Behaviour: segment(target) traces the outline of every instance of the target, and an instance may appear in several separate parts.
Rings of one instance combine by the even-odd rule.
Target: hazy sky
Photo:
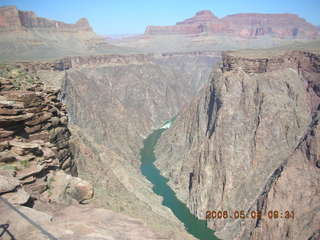
[[[198,11],[207,9],[212,11],[216,16],[221,17],[231,14],[251,12],[266,13],[296,13],[310,22],[316,25],[320,25],[320,0],[221,0],[217,1],[213,0],[183,0],[185,1],[164,0],[88,0],[0,0],[0,6],[9,5],[15,5],[22,10],[32,10],[39,16],[62,21],[69,23],[73,23],[82,17],[86,17],[97,34],[109,34],[142,33],[147,25],[172,25],[179,21],[183,20],[192,16]]]

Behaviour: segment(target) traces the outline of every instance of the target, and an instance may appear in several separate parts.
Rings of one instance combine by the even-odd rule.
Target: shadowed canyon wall
[[[161,232],[163,237],[178,239],[193,239],[185,234],[182,226],[169,210],[161,205],[161,199],[152,192],[150,184],[141,174],[139,168],[140,164],[139,153],[143,140],[150,132],[178,113],[181,108],[189,101],[207,81],[211,70],[211,66],[219,59],[215,57],[190,53],[191,54],[112,56],[103,58],[97,57],[81,58],[71,60],[73,67],[66,71],[63,82],[63,93],[62,97],[68,107],[71,122],[74,126],[72,131],[75,137],[76,153],[79,175],[93,183],[95,188],[96,204],[140,218],[156,231]]]
[[[169,183],[175,190],[179,198],[186,203],[194,213],[203,219],[207,210],[226,210],[230,213],[243,210],[248,215],[255,210],[265,214],[270,210],[277,210],[283,213],[287,210],[295,212],[295,219],[215,219],[209,220],[208,225],[217,230],[216,235],[224,239],[316,239],[320,219],[318,187],[320,183],[319,172],[318,147],[319,138],[318,133],[319,108],[320,56],[318,52],[305,51],[274,52],[270,51],[247,51],[224,54],[222,66],[214,72],[210,83],[178,116],[172,127],[162,135],[156,150],[157,164],[163,174],[170,179]]]
[[[29,184],[38,173],[35,169],[34,160],[26,169],[28,188],[34,188],[40,191],[37,203],[35,209],[45,210],[46,214],[21,207],[21,211],[35,218],[58,236],[64,236],[57,225],[50,226],[48,218],[61,219],[61,227],[69,219],[77,226],[88,224],[93,232],[100,232],[87,221],[79,221],[57,210],[74,211],[74,216],[82,216],[83,211],[89,211],[103,219],[110,216],[120,223],[133,228],[129,232],[124,234],[118,229],[110,230],[109,236],[129,236],[135,238],[134,232],[145,231],[150,239],[193,239],[185,231],[179,222],[170,211],[161,205],[161,199],[152,192],[150,184],[143,177],[139,171],[139,159],[138,152],[142,144],[143,137],[149,133],[152,128],[160,126],[164,121],[178,112],[180,107],[188,101],[188,97],[192,97],[208,77],[212,65],[216,61],[216,57],[198,56],[159,56],[155,57],[142,55],[130,56],[100,56],[68,58],[53,62],[40,62],[36,63],[26,62],[7,65],[10,73],[19,77],[13,80],[15,86],[6,81],[0,84],[2,89],[13,90],[21,84],[19,74],[34,74],[38,80],[54,90],[44,90],[54,106],[63,107],[63,124],[68,123],[67,112],[72,124],[68,129],[62,128],[59,119],[54,116],[60,112],[51,115],[52,106],[47,107],[49,112],[36,112],[37,118],[28,115],[26,120],[21,109],[14,112],[9,105],[4,107],[10,108],[8,114],[16,114],[15,118],[4,116],[4,120],[9,121],[6,126],[14,120],[22,123],[17,128],[32,134],[51,137],[53,142],[58,139],[57,155],[61,162],[52,162],[69,171],[77,163],[79,176],[93,184],[95,191],[95,198],[89,203],[126,214],[122,216],[110,211],[93,210],[91,206],[87,209],[75,206],[68,208],[58,205],[72,202],[68,196],[74,193],[76,198],[83,197],[80,190],[72,190],[78,183],[83,186],[84,182],[72,182],[68,176],[60,172],[45,175],[34,183]],[[11,100],[19,97],[38,104],[33,111],[40,111],[43,107],[41,103],[42,99],[37,92],[18,92],[14,95],[8,91]],[[18,147],[31,148],[43,148],[50,157],[44,159],[49,163],[54,154],[40,144],[35,146],[22,142]],[[70,151],[66,151],[64,136],[70,137],[69,129],[71,129],[72,137],[70,144],[74,161],[70,162],[69,156]],[[11,142],[3,148],[5,161],[11,161],[7,152],[16,146]],[[10,228],[17,232],[23,233],[27,230],[24,225],[14,225]],[[9,137],[16,132],[5,128],[1,133],[5,137]],[[186,66],[178,66],[174,68],[170,65],[175,61],[180,63],[184,58]],[[142,220],[148,227],[142,226],[142,221],[123,219],[128,215]],[[172,58],[170,64],[163,63],[161,58]],[[67,110],[60,102],[61,97],[67,103]],[[7,209],[0,206],[7,215],[13,217]],[[58,131],[49,131],[54,125],[58,127]],[[53,206],[44,204],[49,198]],[[37,240],[41,235],[31,236]],[[192,81],[194,75],[198,77],[196,81]],[[188,68],[189,72],[185,73],[183,68]],[[199,63],[200,67],[195,67],[194,63]],[[34,81],[28,77],[26,81]],[[51,143],[50,147],[56,148]],[[64,187],[70,190],[64,191]],[[21,222],[18,217],[17,222]]]

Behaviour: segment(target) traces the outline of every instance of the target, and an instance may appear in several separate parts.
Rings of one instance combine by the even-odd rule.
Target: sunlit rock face
[[[3,65],[0,70],[0,123],[0,196],[12,204],[32,206],[50,203],[59,204],[69,204],[73,202],[84,203],[91,199],[94,191],[91,184],[77,177],[77,170],[70,140],[70,132],[68,126],[68,114],[65,107],[58,98],[59,90],[46,88],[35,73],[18,65]]]
[[[193,17],[178,23],[172,26],[148,26],[145,32],[147,34],[198,34],[202,33],[219,34],[223,34],[247,38],[253,38],[261,36],[273,36],[281,38],[315,38],[318,34],[317,28],[295,14],[267,14],[249,13],[229,15],[220,19],[216,17],[213,13],[207,10],[199,12]]]
[[[318,224],[320,218],[318,189],[320,185],[318,153],[319,87],[320,82],[319,71],[319,53],[305,51],[281,52],[248,52],[224,54],[222,66],[214,72],[211,82],[178,116],[173,126],[162,135],[156,149],[157,164],[163,174],[170,179],[169,183],[182,201],[186,202],[192,211],[203,219],[207,210],[227,210],[231,213],[237,210],[250,214],[251,211],[260,211],[265,214],[272,209],[283,213],[287,210],[295,212],[295,219],[240,219],[211,219],[208,226],[217,230],[217,236],[223,239],[308,239],[317,234]]]
[[[45,18],[39,17],[32,11],[22,11],[18,10],[15,6],[9,6],[7,7],[0,7],[0,31],[13,31],[11,30],[22,31],[28,29],[40,29],[48,31],[55,31],[53,30],[59,31],[66,32],[70,31],[73,32],[88,31],[86,32],[93,31],[86,18],[82,18],[74,24],[69,24],[62,22],[54,20],[50,20]]]
[[[0,62],[11,62],[22,61],[55,59],[70,56],[88,55],[93,54],[109,53],[115,50],[121,51],[121,50],[107,43],[104,38],[95,34],[87,19],[82,18],[73,24],[45,18],[37,16],[33,11],[22,11],[13,6],[6,7],[0,7],[0,43],[1,47]]]

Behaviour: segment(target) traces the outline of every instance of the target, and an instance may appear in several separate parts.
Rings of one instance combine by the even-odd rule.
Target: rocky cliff
[[[73,67],[67,70],[63,86],[63,98],[70,114],[70,122],[74,125],[73,132],[76,137],[78,168],[80,176],[93,182],[96,190],[96,204],[123,213],[140,218],[156,231],[160,232],[164,238],[181,239],[192,239],[192,237],[185,234],[183,228],[169,210],[161,205],[161,199],[153,193],[150,185],[141,174],[139,168],[140,164],[139,153],[143,140],[153,129],[158,127],[166,120],[170,118],[179,111],[207,80],[210,73],[210,67],[217,61],[216,57],[198,54],[158,54],[145,56],[141,55],[82,58],[78,60],[71,60]]]
[[[56,90],[50,90],[61,97],[66,104],[66,109],[62,106],[63,110],[68,112],[70,118],[68,128],[72,131],[71,147],[79,177],[92,183],[95,190],[95,198],[89,203],[97,207],[110,208],[113,212],[98,210],[101,218],[114,218],[115,222],[111,221],[107,228],[114,229],[105,236],[130,237],[135,240],[139,231],[144,231],[146,239],[195,239],[186,233],[182,225],[174,216],[171,211],[161,205],[161,199],[152,192],[151,186],[139,172],[139,150],[142,145],[143,138],[154,128],[158,127],[166,120],[177,113],[182,106],[205,84],[210,73],[210,68],[217,60],[216,54],[208,53],[192,53],[186,54],[169,53],[165,54],[135,55],[111,55],[68,57],[60,60],[49,62],[20,62],[13,65],[20,71],[8,69],[10,74],[5,78],[10,78],[18,88],[24,75],[33,74],[41,78],[37,79]],[[59,204],[66,203],[72,203],[75,216],[83,216],[85,212],[91,211],[89,219],[96,218],[94,209],[84,210],[73,204],[76,200],[69,195],[78,193],[74,190],[59,191],[77,185],[79,180],[72,180],[60,170],[46,175],[47,182],[51,187],[40,195],[42,199],[48,197],[48,201]],[[21,211],[35,217],[47,228],[57,236],[63,236],[72,230],[63,221],[71,217],[62,213],[69,210],[60,205],[43,205],[43,201],[35,201],[36,209],[48,208],[46,219],[39,219],[39,213],[31,211],[22,207]],[[86,224],[95,234],[103,234],[87,219],[82,221],[72,218],[75,228]],[[15,231],[25,233],[29,228],[19,228],[19,224],[11,224]],[[48,225],[48,218],[59,219],[61,224]],[[120,229],[114,228],[121,221],[124,227]],[[67,232],[60,232],[60,228],[65,228]],[[36,81],[27,77],[27,82]],[[136,223],[129,219],[138,218]],[[122,230],[127,232],[123,235],[119,234]],[[123,220],[124,216],[128,217],[128,221]],[[86,199],[78,201],[86,203]],[[114,213],[119,211],[125,215]],[[16,222],[20,223],[19,217]]]
[[[35,13],[31,11],[22,11],[18,10],[15,6],[9,6],[7,7],[0,7],[0,31],[24,31],[30,29],[35,29],[49,31],[74,32],[92,32],[92,28],[91,28],[87,19],[83,18],[79,20],[74,24],[69,24],[62,22],[39,17]]]
[[[220,19],[214,16],[210,11],[207,10],[198,12],[194,17],[177,23],[175,26],[148,26],[144,34],[198,34],[203,33],[218,34],[222,34],[247,38],[253,38],[261,36],[272,36],[282,38],[315,38],[318,34],[317,28],[303,19],[293,14],[263,14],[251,13],[230,15]]]
[[[159,126],[166,120],[177,113],[182,106],[187,103],[189,98],[195,95],[200,88],[206,82],[210,72],[210,66],[218,59],[208,56],[172,56],[133,55],[129,56],[106,56],[71,58],[72,68],[67,71],[64,86],[65,100],[70,109],[71,121],[87,131],[91,136],[95,136],[97,142],[102,143],[119,153],[125,154],[127,160],[131,162],[136,161],[135,165],[139,166],[139,159],[135,159],[131,156],[138,156],[139,149],[142,143],[142,138],[148,134],[150,130]],[[123,134],[112,135],[113,131]],[[137,138],[141,140],[137,146]]]
[[[0,163],[2,184],[1,196],[16,204],[27,204],[31,206],[38,200],[46,202],[50,201],[64,203],[74,198],[80,202],[92,198],[91,193],[86,192],[86,183],[77,178],[67,177],[66,173],[76,176],[77,170],[71,149],[71,143],[69,142],[70,132],[67,126],[68,118],[65,106],[59,101],[58,97],[59,91],[47,89],[44,89],[42,84],[35,75],[30,74],[21,68],[16,68],[10,65],[1,68],[0,102],[1,106],[0,111]],[[64,182],[66,188],[68,183],[71,187],[70,195],[63,193],[64,189],[55,187],[59,186],[51,182],[57,178]],[[6,181],[8,183],[12,182],[13,184],[6,185]]]
[[[0,62],[9,62],[37,60],[42,59],[46,60],[51,59],[60,59],[67,56],[74,56],[106,53],[121,52],[121,49],[108,44],[105,39],[96,35],[90,25],[87,19],[83,18],[79,19],[76,23],[70,24],[55,20],[52,20],[37,16],[33,11],[23,11],[19,10],[14,6],[8,6],[6,7],[0,7],[0,41],[1,47]]]
[[[188,204],[191,210],[201,218],[205,218],[206,211],[226,210],[232,217],[235,211],[242,211],[248,218],[215,218],[208,221],[210,227],[217,230],[216,235],[223,239],[318,239],[320,218],[318,189],[320,185],[318,151],[319,89],[320,80],[319,61],[319,51],[282,51],[245,51],[237,53],[224,53],[222,66],[213,72],[211,83],[180,113],[171,129],[164,133],[160,139],[156,152],[158,160],[157,164],[163,174],[170,179],[170,185],[175,189],[179,198]],[[286,210],[294,212],[294,220],[280,217],[280,213],[284,214]],[[260,211],[265,218],[255,220],[249,216],[254,211]],[[279,211],[279,219],[269,219],[266,214],[270,211]]]
[[[34,225],[24,217],[22,217],[5,204],[4,199],[15,206],[21,213],[58,239],[96,239],[97,235],[101,239],[173,239],[177,235],[184,239],[192,239],[174,219],[167,228],[164,222],[161,223],[165,229],[165,234],[156,233],[146,226],[144,222],[133,217],[129,217],[127,212],[123,214],[97,207],[92,199],[94,190],[90,183],[78,177],[77,165],[80,166],[80,174],[86,176],[82,171],[84,163],[89,176],[90,171],[94,169],[95,177],[99,177],[101,182],[107,181],[111,183],[117,192],[123,192],[124,188],[118,178],[125,177],[130,179],[130,174],[126,171],[113,175],[109,174],[99,175],[101,171],[110,172],[109,168],[103,166],[102,162],[95,161],[104,158],[106,166],[114,166],[118,172],[125,162],[112,163],[113,157],[106,155],[111,152],[106,151],[99,154],[95,147],[98,144],[92,143],[74,126],[72,140],[68,118],[68,113],[65,106],[60,100],[62,94],[59,89],[49,87],[48,83],[44,85],[38,74],[43,71],[59,74],[62,68],[55,68],[55,63],[18,63],[14,65],[2,65],[0,73],[0,211],[1,223],[5,223],[9,232],[2,234],[1,239],[7,240],[11,239],[10,234],[16,239],[27,239],[38,240],[45,238],[42,232]],[[159,217],[150,211],[145,211],[151,223],[158,223]],[[121,195],[125,199],[120,199],[113,195],[111,198],[115,203],[121,201],[125,202],[126,195]],[[113,190],[109,188],[103,188],[103,192],[113,194]],[[170,216],[171,212],[162,210],[160,214]],[[130,207],[136,206],[136,199],[132,198]],[[101,189],[97,188],[97,197],[101,196]],[[50,74],[44,74],[44,78],[50,78]],[[145,210],[147,206],[143,205],[139,207]],[[145,184],[138,181],[137,185]],[[118,206],[114,203],[113,210]],[[152,195],[151,191],[145,194]]]

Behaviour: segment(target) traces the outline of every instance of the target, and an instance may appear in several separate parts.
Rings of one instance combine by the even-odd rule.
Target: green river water
[[[154,153],[154,149],[156,144],[158,140],[161,135],[166,129],[163,128],[156,130],[151,134],[144,140],[144,147],[140,150],[141,160],[141,166],[140,168],[142,173],[153,185],[153,192],[162,197],[163,197],[163,205],[171,209],[175,216],[184,224],[185,228],[189,233],[195,237],[200,240],[218,240],[218,238],[214,236],[214,231],[208,228],[205,220],[200,220],[192,214],[185,204],[178,200],[174,191],[169,187],[167,183],[169,181],[165,177],[161,176],[160,171],[155,167],[154,163],[156,159]]]

